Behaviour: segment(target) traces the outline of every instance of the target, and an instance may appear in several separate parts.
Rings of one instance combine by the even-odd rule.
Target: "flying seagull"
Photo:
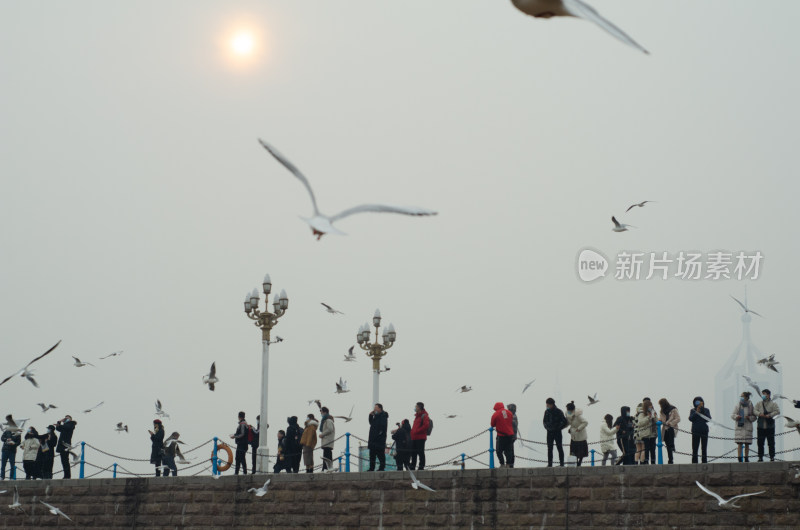
[[[590,406],[595,404],[599,402],[600,401],[596,399],[597,397],[597,393],[595,393],[594,396],[587,396],[589,400],[589,404],[588,402],[587,406]]]
[[[713,425],[734,431],[735,429],[719,423],[715,421],[711,418],[695,410],[695,414],[699,416],[707,422]]]
[[[445,413],[445,418],[449,419],[453,419],[457,417],[457,415],[455,414],[449,414]]]
[[[14,489],[13,499],[12,504],[8,505],[9,508],[16,511],[20,511],[26,513],[22,507],[17,486],[15,486]]]
[[[347,387],[347,383],[340,377],[340,381],[336,383],[336,392],[337,394],[349,392],[350,391]]]
[[[13,433],[22,431],[26,422],[29,420],[25,419],[15,421],[11,415],[9,415],[7,420],[8,421],[2,424],[5,426],[5,430]],[[16,422],[19,421],[19,424]]]
[[[757,364],[766,366],[769,369],[773,370],[775,372],[779,372],[775,366],[776,365],[781,363],[775,360],[775,354],[773,354],[768,357],[766,357],[757,361]]]
[[[177,432],[173,432],[164,442],[164,447],[170,447],[176,444],[185,444],[183,441],[179,440],[180,434]],[[176,450],[180,450],[177,447]]]
[[[357,359],[355,354],[354,353],[354,346],[351,346],[348,350],[348,355],[347,353],[344,357],[344,361],[347,362],[355,362]]]
[[[522,393],[525,393],[528,388],[535,382],[535,379],[534,379],[524,385],[524,387],[522,391]]]
[[[762,315],[756,312],[749,309],[745,299],[745,303],[743,303],[735,297],[731,295],[730,295],[732,299],[734,299],[741,307],[745,312],[746,313],[751,313],[761,317],[764,318]]]
[[[619,28],[603,17],[591,6],[580,0],[512,0],[513,5],[524,13],[537,18],[549,18],[561,16],[569,16],[583,19],[592,22],[619,40],[649,55],[649,52]]]
[[[696,482],[697,486],[706,493],[711,496],[718,500],[718,506],[726,509],[739,508],[741,507],[736,504],[736,500],[742,498],[755,495],[759,495],[765,493],[765,491],[759,491],[761,492],[743,494],[732,497],[726,500],[719,495],[705,487],[697,481]]]
[[[115,431],[119,433],[122,432],[128,432],[128,427],[127,425],[123,425],[123,422],[119,422],[116,426]]]
[[[745,375],[741,376],[746,380],[749,385],[755,390],[758,395],[761,395],[761,390],[760,388],[752,379]]]
[[[626,211],[626,213],[628,212],[635,207],[639,207],[643,208],[645,204],[653,202],[656,202],[654,201],[646,201],[648,200],[639,203],[636,203],[630,206]]]
[[[304,184],[310,196],[313,208],[313,218],[301,218],[308,223],[318,240],[327,233],[346,234],[333,226],[334,222],[354,214],[371,212],[382,213],[393,213],[416,216],[423,216],[436,215],[437,212],[416,207],[401,207],[373,204],[365,204],[348,209],[332,216],[323,215],[318,209],[315,196],[309,182],[299,169],[269,144],[260,139],[259,141],[264,148],[298,179]]]
[[[210,391],[215,391],[215,384],[219,382],[218,378],[216,376],[216,371],[215,362],[212,362],[210,369],[210,371],[208,375],[203,376],[203,384],[207,384]]]
[[[617,232],[623,232],[628,230],[628,228],[636,228],[635,226],[626,224],[622,224],[617,221],[614,215],[611,219],[614,224],[612,231]]]
[[[32,383],[34,387],[38,388],[38,384],[33,377],[33,372],[29,370],[30,366],[39,360],[43,358],[53,351],[61,343],[61,339],[58,342],[44,353],[30,361],[25,367],[16,372],[10,376],[6,377],[0,384],[1,385],[5,384],[9,380],[18,375],[21,377],[25,378]]]
[[[464,393],[468,392],[472,390],[472,387],[470,386],[464,385],[462,386],[456,390],[456,392],[463,393]]]
[[[104,401],[102,401],[96,405],[95,406],[90,408],[83,411],[83,413],[90,413],[97,408],[104,404]]]
[[[409,471],[411,477],[413,482],[412,483],[412,488],[416,490],[421,488],[422,489],[431,492],[435,492],[435,490],[434,490],[426,485],[425,485],[418,480],[412,471]]]
[[[321,410],[322,406],[321,404],[321,400],[317,399],[316,400],[312,400],[308,401],[308,405],[311,405],[312,403],[316,403],[319,409]]]
[[[354,407],[355,406],[351,406],[351,410],[348,416],[334,416],[334,418],[342,419],[347,423],[351,421],[352,419]]]
[[[327,304],[325,303],[321,303],[321,305],[325,307],[326,311],[331,314],[340,314],[344,315],[344,313],[333,308]]]
[[[100,357],[101,360],[122,355],[123,353],[123,351],[115,351],[117,352],[112,352],[112,353],[103,357]]]
[[[156,414],[157,416],[169,418],[170,416],[162,409],[162,405],[159,399],[158,401],[158,398],[155,404]]]
[[[255,488],[251,488],[246,491],[249,493],[251,492],[255,494],[255,496],[260,497],[264,496],[267,492],[267,488],[269,483],[270,483],[270,479],[267,479],[263,486],[257,489]]]
[[[55,405],[51,404],[46,405],[45,403],[37,403],[37,405],[41,407],[42,411],[42,412],[46,412],[51,409],[55,409],[57,408]]]
[[[786,428],[789,429],[795,428],[800,434],[800,422],[796,421],[793,419],[789,417],[785,416],[783,416],[786,421]]]
[[[79,361],[81,360],[80,359],[74,356],[71,357],[75,360],[74,365],[75,367],[94,366],[92,363]]]
[[[40,500],[41,503],[47,507],[49,512],[54,515],[63,517],[70,521],[72,521],[72,520],[58,508],[51,505]]]

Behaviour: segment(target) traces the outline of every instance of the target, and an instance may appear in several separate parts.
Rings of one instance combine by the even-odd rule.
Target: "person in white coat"
[[[569,433],[571,437],[570,450],[570,455],[575,457],[577,461],[576,465],[580,468],[583,458],[588,457],[588,446],[586,429],[588,422],[582,417],[582,410],[576,409],[574,401],[566,405],[566,417],[569,428]]]
[[[319,433],[319,439],[323,454],[322,458],[323,462],[322,467],[322,471],[333,469],[333,453],[334,441],[336,433],[335,429],[334,418],[331,416],[327,407],[321,407],[320,411],[322,415],[320,422]]]
[[[617,460],[617,452],[615,444],[616,436],[618,430],[618,426],[613,426],[612,423],[614,419],[612,415],[608,414],[604,418],[605,422],[601,424],[600,433],[600,437],[601,443],[600,447],[603,455],[603,460],[602,465],[605,466],[608,459],[611,458],[611,464],[614,465]]]
[[[749,453],[753,438],[753,424],[757,419],[754,406],[750,399],[751,392],[743,392],[740,397],[739,402],[735,405],[731,417],[736,423],[734,438],[737,445],[738,455],[738,462],[749,462]]]

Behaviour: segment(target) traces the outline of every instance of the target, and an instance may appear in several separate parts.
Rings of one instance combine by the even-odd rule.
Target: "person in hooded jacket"
[[[568,423],[564,414],[556,405],[553,398],[546,399],[546,409],[543,419],[543,425],[547,433],[548,459],[548,463],[547,467],[552,467],[553,463],[553,447],[555,446],[559,455],[559,466],[564,467],[564,453],[562,443],[562,430],[567,427]]]
[[[368,418],[370,426],[368,439],[369,459],[369,467],[368,471],[375,471],[375,461],[377,457],[379,464],[378,471],[385,471],[385,458],[386,443],[388,428],[388,414],[383,409],[382,404],[376,403]]]
[[[63,478],[67,479],[71,478],[71,466],[69,460],[70,452],[72,445],[72,439],[77,423],[70,415],[66,415],[64,418],[56,423],[56,431],[60,432],[58,439],[56,452],[59,454],[63,470]]]
[[[322,415],[319,428],[319,441],[323,453],[322,460],[323,458],[322,471],[333,469],[333,450],[336,433],[334,419],[331,415],[328,407],[321,407],[320,411]]]
[[[55,433],[55,425],[48,425],[46,433],[40,436],[40,453],[41,459],[39,462],[39,467],[41,478],[46,479],[52,479],[53,475],[54,456],[57,445],[58,439]]]
[[[301,441],[303,429],[298,424],[298,420],[297,416],[292,416],[287,419],[288,425],[285,434],[286,443],[285,441],[286,457],[288,460],[290,472],[299,473],[299,470],[302,457],[302,446]]]
[[[577,461],[576,466],[580,467],[583,459],[589,455],[586,429],[588,422],[583,418],[581,410],[575,407],[574,400],[566,406],[567,411],[566,418],[569,425],[569,434],[571,435],[570,450],[570,455],[575,457]]]
[[[411,426],[409,420],[405,419],[402,422],[397,424],[397,429],[391,432],[392,438],[395,442],[397,471],[401,471],[405,469],[411,470],[410,463],[410,457],[412,449],[411,436]]]
[[[153,422],[153,430],[148,430],[151,441],[151,450],[150,463],[155,465],[155,476],[157,477],[161,476],[161,469],[164,445],[163,443],[165,434],[163,425],[160,419],[155,419]]]
[[[410,470],[418,469],[423,470],[425,466],[425,445],[427,438],[429,429],[431,425],[429,416],[422,402],[417,402],[414,409],[415,415],[411,431],[412,448],[410,464]],[[416,466],[419,459],[419,467]]]
[[[514,440],[514,432],[513,415],[511,411],[507,410],[502,402],[497,402],[494,406],[494,412],[491,418],[490,424],[495,430],[497,434],[496,444],[497,443],[496,451],[499,463],[501,468],[507,467],[512,468],[515,460],[513,444]]]
[[[737,445],[738,462],[749,462],[749,452],[753,437],[753,424],[757,419],[755,412],[754,406],[750,399],[751,392],[743,392],[733,410],[731,417],[736,423],[734,438]]]
[[[696,396],[693,401],[693,407],[690,412],[689,417],[689,421],[693,423],[691,428],[692,436],[692,463],[698,463],[698,448],[702,453],[702,463],[707,463],[707,448],[709,429],[708,422],[711,418],[711,413],[704,405],[704,399],[700,396]]]
[[[620,415],[616,420],[613,426],[617,428],[617,444],[622,452],[621,460],[616,464],[631,465],[635,465],[635,455],[634,432],[635,428],[633,419],[630,414],[630,407],[626,406],[622,406],[620,410]]]
[[[303,460],[304,465],[306,469],[306,473],[313,473],[314,465],[313,451],[317,444],[318,439],[317,434],[318,422],[313,414],[308,414],[304,424],[305,428],[301,437],[301,441]]]

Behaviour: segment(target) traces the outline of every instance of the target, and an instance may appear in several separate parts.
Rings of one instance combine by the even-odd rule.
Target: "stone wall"
[[[800,481],[787,463],[731,464],[621,467],[545,468],[418,472],[418,479],[437,490],[435,494],[411,489],[408,472],[272,475],[268,494],[260,499],[245,491],[264,482],[264,476],[225,476],[217,480],[205,477],[64,480],[3,482],[1,527],[10,528],[61,526],[91,528],[291,528],[418,528],[441,527],[476,528],[681,528],[706,527],[731,528],[800,528]],[[766,494],[741,500],[741,510],[722,510],[694,484],[696,479],[724,496],[764,490]],[[12,486],[17,485],[26,514],[10,512]],[[39,499],[59,507],[74,520],[74,524],[49,514]]]

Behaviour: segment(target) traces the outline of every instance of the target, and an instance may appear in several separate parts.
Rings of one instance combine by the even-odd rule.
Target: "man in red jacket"
[[[414,470],[417,463],[417,459],[419,456],[419,467],[415,469],[423,470],[425,466],[425,456],[424,449],[431,423],[427,413],[422,402],[418,402],[415,406],[415,416],[411,431],[412,451],[411,453],[410,470]]]
[[[515,459],[513,447],[514,437],[513,414],[505,408],[503,402],[497,402],[494,406],[495,411],[491,418],[491,426],[496,430],[497,436],[497,443],[496,452],[501,468],[506,467],[513,468]]]

